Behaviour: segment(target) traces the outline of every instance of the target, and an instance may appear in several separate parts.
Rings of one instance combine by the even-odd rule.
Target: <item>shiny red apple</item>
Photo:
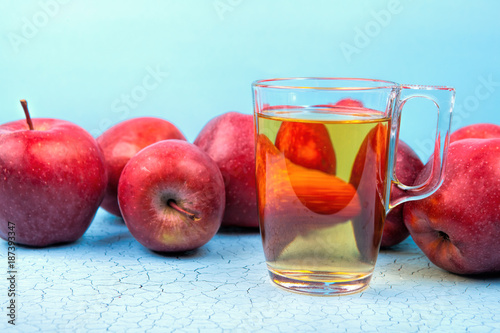
[[[301,106],[285,105],[276,105],[270,106],[269,104],[265,103],[262,107],[262,111],[269,111],[276,110],[281,111],[279,110],[289,109],[293,110],[302,109],[305,107]]]
[[[253,116],[234,112],[229,112],[214,118],[207,123],[196,138],[194,144],[207,153],[217,164],[225,181],[226,203],[224,217],[222,222],[224,226],[258,227],[258,219],[255,178],[255,144]]]
[[[117,216],[121,216],[117,198],[117,191],[119,179],[122,171],[128,161],[140,150],[156,142],[169,139],[178,139],[185,140],[184,136],[174,125],[167,121],[159,118],[149,117],[142,117],[138,118],[133,118],[122,122],[110,128],[96,139],[103,152],[108,173],[108,182],[105,197],[101,205],[105,210]]]
[[[358,100],[349,98],[344,98],[335,103],[335,106],[339,106],[353,108],[364,108],[364,106],[362,102]]]
[[[406,143],[399,139],[396,157],[395,173],[399,181],[406,185],[413,185],[416,177],[420,173],[424,166],[424,165],[417,155]],[[404,240],[410,235],[404,223],[403,210],[405,204],[400,204],[390,211],[386,218],[384,226],[381,244],[381,247],[385,248],[393,246],[398,244]],[[405,192],[394,185],[391,186],[391,201],[395,200],[405,195]]]
[[[482,124],[477,124],[466,126],[457,130],[451,134],[450,138],[450,142],[454,142],[462,139],[475,138],[500,138],[500,126],[494,124],[488,123],[480,123]]]
[[[500,138],[493,139],[465,139],[454,142],[449,146],[445,177],[443,184],[435,193],[426,199],[406,203],[404,209],[404,219],[414,241],[431,261],[437,266],[454,273],[461,274],[472,274],[500,272]],[[428,163],[416,179],[417,184],[425,181],[432,166]]]
[[[364,108],[364,106],[362,102],[358,100],[349,98],[345,98],[333,103],[315,105],[315,107],[330,108],[332,108],[336,110],[336,112],[340,112],[348,110],[352,108]]]
[[[358,249],[363,258],[368,261],[374,261],[377,255],[382,234],[385,215],[385,189],[386,181],[388,134],[389,128],[384,124],[377,124],[366,136],[359,149],[353,164],[349,183],[354,186],[360,199],[362,209],[360,214],[353,219],[353,227]]]
[[[215,162],[205,153],[196,146],[181,140],[164,140],[148,146],[132,157],[123,170],[118,187],[118,199],[123,218],[132,236],[148,249],[161,252],[175,252],[195,249],[207,243],[219,229],[224,211],[225,202],[224,183],[221,173]]]
[[[325,172],[334,175],[336,172],[336,158],[334,149],[327,129],[324,124],[316,123],[310,123],[287,121],[281,124],[277,134],[275,144],[279,151],[283,152],[285,157],[295,164],[308,168]]]
[[[91,223],[104,196],[107,180],[106,169],[101,152],[94,138],[82,128],[68,121],[45,118],[30,119],[26,103],[22,101],[27,119],[7,123],[0,126],[0,237],[15,243],[37,247],[44,247],[49,245],[76,241],[83,235]]]

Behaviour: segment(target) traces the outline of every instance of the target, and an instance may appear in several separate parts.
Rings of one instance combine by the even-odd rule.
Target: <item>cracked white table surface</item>
[[[7,323],[7,278],[0,283],[2,315],[0,331],[27,332],[141,332],[145,331],[178,332],[303,332],[314,331],[355,332],[359,331],[402,332],[430,331],[449,332],[500,332],[500,279],[464,277],[448,273],[431,264],[410,238],[392,250],[381,251],[370,287],[362,293],[338,297],[317,297],[300,295],[282,290],[271,283],[267,272],[259,233],[236,230],[220,232],[202,248],[182,256],[161,255],[148,250],[134,240],[121,220],[99,209],[94,221],[84,236],[76,243],[42,249],[17,247],[17,291],[16,327]],[[2,240],[0,265],[7,276],[7,243]]]

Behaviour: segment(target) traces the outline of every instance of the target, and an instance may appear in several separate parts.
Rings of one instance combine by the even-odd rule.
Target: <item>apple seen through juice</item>
[[[327,111],[323,108],[269,110],[257,114],[257,184],[259,207],[259,217],[265,255],[269,270],[275,274],[289,277],[294,276],[297,280],[338,281],[369,277],[374,267],[385,219],[385,207],[384,202],[386,186],[387,152],[390,122],[382,113],[365,109],[357,112],[329,107]],[[308,126],[324,126],[335,156],[327,160],[336,162],[334,175],[315,169],[295,158],[292,163],[287,151],[280,151],[277,144],[280,128],[300,128]],[[301,137],[308,150],[312,147],[321,150],[311,138]]]

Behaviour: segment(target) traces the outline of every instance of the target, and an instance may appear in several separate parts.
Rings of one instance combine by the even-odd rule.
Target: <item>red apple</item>
[[[186,140],[182,133],[171,123],[162,119],[150,117],[143,117],[139,118],[135,118],[124,121],[110,128],[96,139],[103,152],[108,173],[108,183],[105,197],[101,205],[105,210],[117,216],[121,216],[117,198],[117,191],[119,179],[122,171],[128,161],[140,150],[156,142],[168,139],[177,139]]]
[[[361,101],[349,98],[345,98],[340,100],[336,103],[335,102],[335,106],[340,106],[354,108],[364,108],[364,106],[362,102]]]
[[[459,141],[457,140],[472,138],[500,138],[500,126],[494,124],[487,123],[477,124],[467,126],[459,129],[450,135],[450,142]]]
[[[226,204],[222,226],[258,227],[258,219],[255,182],[255,144],[253,116],[234,112],[228,112],[212,119],[203,128],[193,143],[204,151],[217,163],[225,182]]]
[[[340,111],[344,111],[348,110],[352,108],[364,108],[364,106],[362,102],[361,101],[349,98],[345,98],[338,101],[334,104],[334,103],[323,104],[315,105],[315,107],[332,108],[336,110],[337,112]],[[341,107],[343,108],[338,108]]]
[[[349,220],[358,214],[360,210],[359,200],[355,189],[349,184],[337,177],[317,170],[305,168],[289,161],[272,143],[267,137],[261,133],[258,137],[257,148],[256,171],[258,179],[258,191],[259,213],[264,249],[267,260],[273,261],[294,238],[315,229],[327,227]]]
[[[70,122],[55,119],[37,118],[31,121],[25,101],[22,101],[28,119],[6,123],[0,126],[0,237],[21,244],[37,247],[76,241],[82,236],[89,226],[104,196],[107,180],[107,175],[102,155],[94,138],[82,128]]]
[[[224,182],[219,169],[213,160],[205,153],[193,144],[180,140],[166,140],[148,146],[132,157],[125,167],[119,180],[118,197],[120,208],[125,222],[133,237],[146,247],[154,251],[167,252],[187,251],[200,247],[208,242],[219,229],[224,210],[225,203]]]
[[[404,142],[399,139],[396,160],[395,172],[399,181],[406,185],[410,185],[414,184],[415,179],[422,169],[423,169],[424,165],[415,152]],[[400,204],[390,211],[386,218],[384,226],[381,244],[381,247],[387,248],[398,244],[404,240],[410,235],[404,223],[403,210],[404,204]],[[391,201],[395,200],[405,195],[405,192],[394,185],[391,186]]]
[[[302,106],[284,105],[277,105],[271,106],[267,103],[263,105],[262,110],[263,111],[265,111],[278,110],[278,111],[286,109],[293,109],[291,110],[297,109],[301,109],[305,108]]]
[[[276,146],[279,151],[283,152],[284,156],[292,162],[303,167],[322,171],[334,175],[336,172],[336,159],[334,149],[332,145],[328,131],[324,124],[316,123],[309,123],[286,121],[281,124],[276,137]]]
[[[367,134],[359,149],[352,168],[350,182],[357,191],[361,204],[362,209],[360,214],[353,219],[353,227],[358,249],[365,260],[372,261],[376,259],[383,230],[383,226],[385,214],[385,190],[387,161],[388,129],[387,125],[382,124],[378,124]]]
[[[405,223],[414,241],[431,261],[437,266],[454,273],[461,274],[473,274],[495,272],[500,272],[500,138],[495,139],[464,139],[452,143],[449,148],[444,181],[441,187],[431,196],[422,200],[405,203],[404,214]],[[416,179],[416,183],[420,183],[426,180],[432,165],[428,163]]]

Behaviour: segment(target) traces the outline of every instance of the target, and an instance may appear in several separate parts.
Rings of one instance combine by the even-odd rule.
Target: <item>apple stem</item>
[[[190,218],[193,221],[198,219],[195,214],[189,212],[179,207],[173,199],[169,199],[167,202],[167,205]]]
[[[23,108],[26,118],[26,120],[30,130],[34,130],[33,124],[30,116],[27,104],[27,102],[25,99],[21,99],[20,102]]]

